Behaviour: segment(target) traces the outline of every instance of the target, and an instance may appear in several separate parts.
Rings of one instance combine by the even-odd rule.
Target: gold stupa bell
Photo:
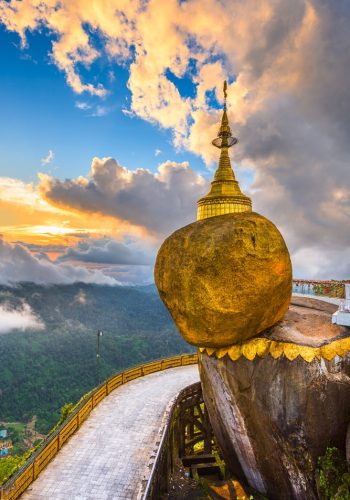
[[[197,202],[198,209],[197,214],[197,220],[200,220],[216,216],[230,213],[247,212],[252,212],[252,204],[251,199],[242,193],[231,166],[230,158],[228,153],[228,149],[239,141],[232,135],[228,121],[226,100],[227,96],[227,84],[225,80],[224,85],[224,109],[219,132],[217,137],[212,142],[213,145],[221,150],[219,164],[214,176],[214,179],[211,183],[211,188],[208,194]]]

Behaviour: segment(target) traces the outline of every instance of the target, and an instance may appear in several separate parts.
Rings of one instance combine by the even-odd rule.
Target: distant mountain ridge
[[[129,287],[125,286],[108,286],[78,283],[71,285],[40,286],[32,283],[23,283],[14,287],[0,286],[0,307],[21,313],[24,309],[36,318],[38,327],[24,330],[15,329],[0,335],[0,420],[28,421],[36,414],[39,432],[47,432],[59,417],[59,410],[66,402],[75,402],[86,392],[96,385],[96,330],[103,330],[100,349],[101,357],[101,380],[126,367],[149,360],[185,352],[191,352],[195,349],[185,343],[177,332],[170,316],[160,299],[154,285]]]

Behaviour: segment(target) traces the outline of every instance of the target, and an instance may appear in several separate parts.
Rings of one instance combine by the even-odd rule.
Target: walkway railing
[[[197,353],[193,354],[185,354],[151,362],[133,367],[114,375],[88,394],[74,411],[67,419],[42,445],[30,458],[0,489],[0,500],[14,500],[18,498],[38,476],[59,451],[65,442],[76,432],[92,411],[105,397],[118,387],[134,379],[156,372],[171,368],[189,365],[198,363],[198,358]]]
[[[349,283],[349,281],[325,280],[315,280],[297,279],[293,279],[293,293],[299,293],[307,295],[316,295],[328,297],[333,298],[340,298],[340,299],[345,297],[345,283]]]

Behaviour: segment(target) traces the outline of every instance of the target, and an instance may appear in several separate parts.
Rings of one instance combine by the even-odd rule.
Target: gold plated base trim
[[[243,195],[240,197],[228,197],[220,199],[206,199],[204,198],[198,202],[197,216],[197,220],[201,220],[212,217],[226,214],[230,213],[234,213],[251,212],[252,210],[251,200]]]
[[[231,346],[230,347],[217,349],[208,347],[200,348],[200,352],[206,352],[209,356],[213,355],[219,359],[227,355],[232,361],[236,361],[242,356],[251,361],[257,356],[263,358],[269,355],[275,359],[277,359],[283,355],[289,360],[293,361],[299,356],[307,362],[312,362],[315,358],[320,359],[331,360],[336,356],[344,357],[350,350],[350,336],[342,339],[336,340],[320,347],[314,347],[301,345],[293,343],[279,342],[265,338],[257,338],[251,339],[244,343]]]

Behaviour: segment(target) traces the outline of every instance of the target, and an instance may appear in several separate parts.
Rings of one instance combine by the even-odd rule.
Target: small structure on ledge
[[[332,323],[337,325],[346,326],[350,327],[350,282],[349,284],[345,284],[345,300],[341,300],[339,308],[332,316]]]

